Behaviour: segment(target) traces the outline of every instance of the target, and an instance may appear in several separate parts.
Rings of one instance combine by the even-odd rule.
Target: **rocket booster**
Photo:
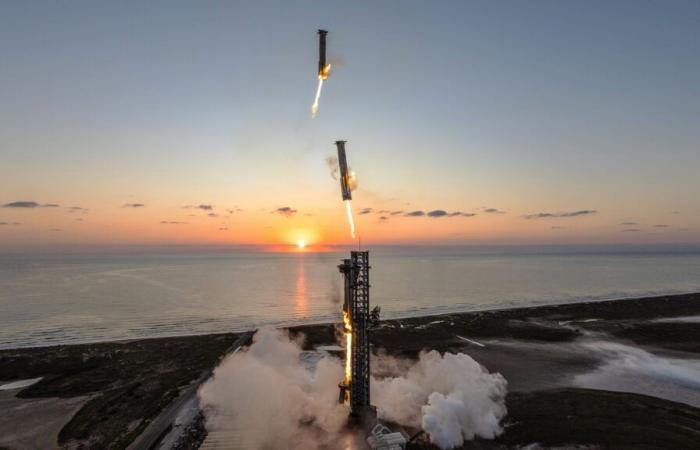
[[[337,147],[338,159],[340,174],[340,181],[342,198],[344,201],[348,200],[352,200],[350,185],[350,180],[347,163],[345,149],[345,141],[339,140],[335,142]]]
[[[324,79],[326,78],[327,74],[325,69],[326,65],[326,36],[328,32],[326,30],[318,29],[319,39],[319,51],[318,72],[318,76]]]

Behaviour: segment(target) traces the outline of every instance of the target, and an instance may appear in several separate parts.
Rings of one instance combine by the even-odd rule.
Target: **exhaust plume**
[[[330,74],[331,64],[326,64],[322,71],[319,73],[318,78],[319,81],[313,104],[312,103],[311,110],[311,117],[315,118],[318,112],[319,106],[319,102],[323,84],[324,80],[326,80]]]
[[[199,389],[200,403],[206,416],[206,426],[209,433],[235,434],[237,440],[250,449],[300,448],[314,450],[324,447],[333,448],[341,429],[347,421],[347,408],[337,402],[337,380],[343,377],[343,367],[338,359],[327,356],[320,359],[313,370],[305,367],[302,361],[303,354],[299,345],[290,339],[286,332],[268,326],[257,331],[250,347],[226,358],[215,371],[213,377]]]
[[[450,449],[461,446],[467,440],[472,440],[475,436],[492,439],[502,432],[500,421],[506,414],[505,400],[507,383],[504,377],[497,373],[492,374],[468,355],[447,353],[441,355],[436,351],[422,352],[417,361],[404,376],[372,379],[372,400],[377,405],[380,418],[390,420],[407,426],[420,427],[426,432],[431,442],[442,449]]]
[[[345,202],[348,221],[349,224],[351,237],[354,239],[356,236],[355,231],[355,227],[352,209],[351,202],[350,200],[346,200]]]
[[[257,331],[250,347],[228,357],[216,369],[212,378],[199,389],[200,404],[206,416],[206,427],[210,434],[235,435],[236,441],[251,449],[300,448],[315,450],[335,448],[342,439],[349,410],[347,406],[337,402],[337,380],[342,379],[345,371],[341,360],[323,353],[314,365],[303,362],[311,359],[308,352],[302,352],[299,343],[291,340],[286,332],[268,326]],[[499,374],[491,374],[466,354],[421,353],[418,361],[399,360],[381,355],[374,358],[373,366],[382,375],[389,373],[400,375],[372,379],[372,397],[381,417],[407,426],[422,427],[431,441],[442,449],[454,448],[475,437],[492,438],[501,433],[500,421],[505,415],[506,380]]]

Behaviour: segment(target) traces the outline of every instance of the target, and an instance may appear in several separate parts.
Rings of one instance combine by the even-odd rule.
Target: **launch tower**
[[[369,251],[351,251],[351,259],[345,259],[338,267],[344,278],[344,303],[343,310],[345,317],[345,333],[351,333],[351,337],[346,344],[350,346],[346,351],[346,358],[350,358],[346,365],[346,379],[339,385],[341,402],[349,401],[351,409],[351,418],[360,421],[364,421],[368,415],[374,413],[374,409],[370,404],[370,362],[369,329],[373,321],[369,308]]]

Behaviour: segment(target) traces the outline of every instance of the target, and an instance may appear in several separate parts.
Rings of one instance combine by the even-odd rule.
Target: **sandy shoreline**
[[[643,417],[654,417],[656,434],[677,448],[689,448],[700,436],[700,386],[676,385],[673,370],[660,382],[653,367],[681,367],[687,372],[700,357],[700,322],[668,320],[677,317],[700,316],[700,294],[681,295],[446,314],[387,320],[372,332],[373,351],[403,358],[414,359],[422,349],[467,353],[491,371],[503,373],[509,383],[508,407],[512,424],[498,440],[478,443],[479,448],[505,448],[537,442],[548,445],[575,443],[583,445],[602,444],[617,448],[607,427],[614,420],[627,427],[620,431],[630,443],[656,442],[646,434]],[[56,424],[58,447],[123,449],[179,392],[203,372],[215,366],[237,336],[233,333],[5,350],[0,350],[0,381],[5,382],[44,376],[37,384],[13,391],[12,408],[22,408],[25,402],[75,400],[79,412],[58,408],[51,418]],[[336,323],[290,327],[291,334],[304,334],[306,350],[336,344]],[[552,427],[563,427],[559,418],[568,414],[580,419],[568,434],[554,433]],[[628,376],[639,380],[637,388],[621,394],[614,381]],[[631,373],[614,373],[621,358],[640,362]],[[29,448],[20,442],[0,439],[0,448]],[[7,428],[23,426],[9,420],[0,423],[0,436],[8,435]],[[679,413],[688,420],[681,428],[671,425]],[[609,411],[601,406],[612,401],[620,406]]]

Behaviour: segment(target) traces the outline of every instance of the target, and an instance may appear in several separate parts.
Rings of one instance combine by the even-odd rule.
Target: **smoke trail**
[[[346,209],[348,221],[350,228],[351,237],[354,239],[356,237],[355,232],[355,227],[352,209],[351,202],[350,200],[345,200]]]
[[[318,112],[319,106],[319,101],[322,89],[324,78],[320,77],[319,76],[319,81],[314,101],[311,107],[311,118],[315,118]]]

